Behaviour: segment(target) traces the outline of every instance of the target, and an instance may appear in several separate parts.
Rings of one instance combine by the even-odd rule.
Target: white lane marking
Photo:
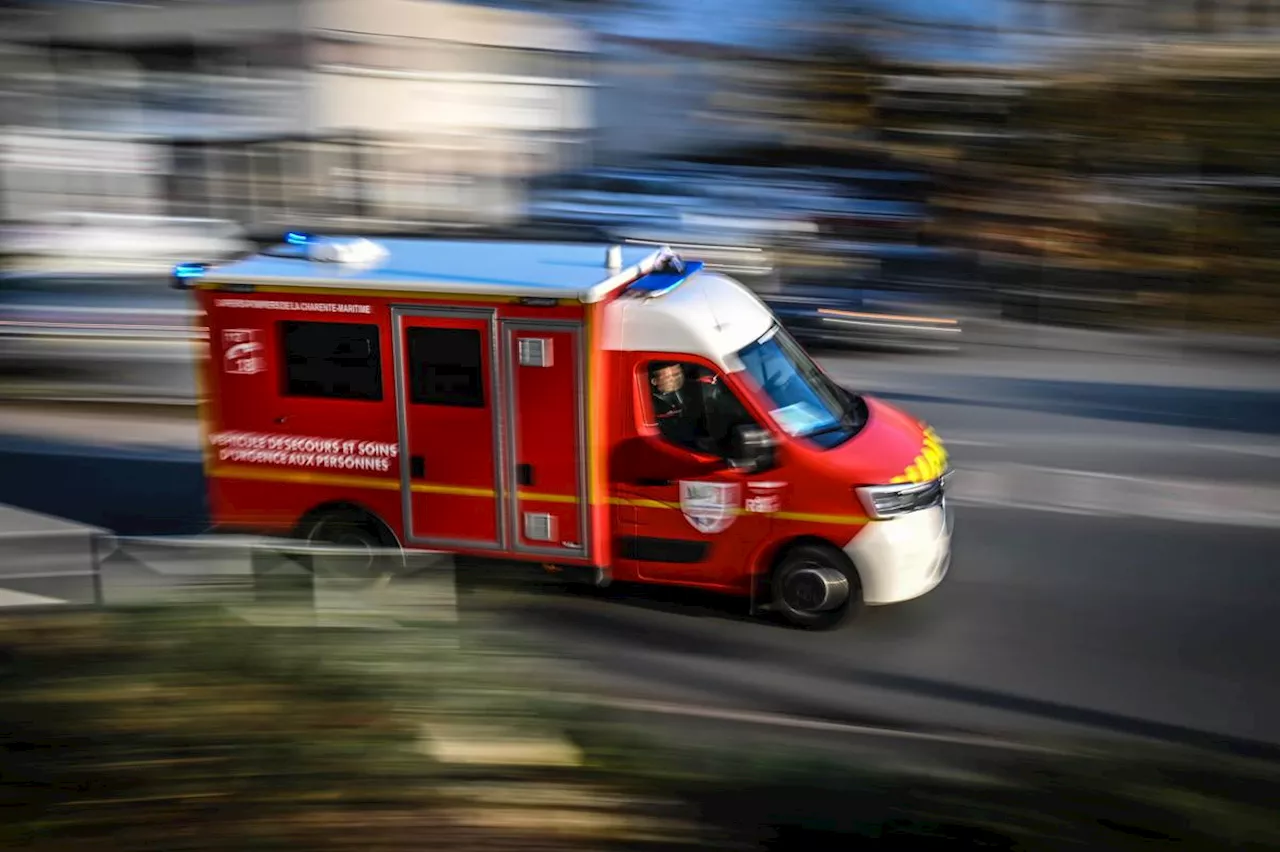
[[[1243,444],[1188,442],[1182,433],[1175,435],[1164,434],[1152,435],[1122,436],[1106,434],[1051,434],[1032,432],[1002,435],[987,433],[954,435],[943,430],[939,433],[944,447],[1006,448],[1097,448],[1105,450],[1122,450],[1148,453],[1173,452],[1184,455],[1190,450],[1206,453],[1220,453],[1280,459],[1280,442],[1269,444]]]
[[[1209,451],[1280,459],[1280,444],[1268,445],[1254,445],[1250,446],[1223,444],[1209,444],[1198,443],[1189,445],[1195,449]]]
[[[957,505],[973,504],[1077,514],[1151,518],[1196,523],[1211,523],[1270,528],[1280,527],[1280,486],[1198,480],[1156,479],[1092,471],[1009,464],[986,469],[957,468],[950,495]]]
[[[1007,444],[996,441],[986,440],[959,439],[955,438],[947,438],[943,440],[944,447],[998,447],[1007,446]]]
[[[620,710],[711,719],[719,721],[732,721],[769,726],[951,744],[979,746],[1018,751],[1063,754],[1063,750],[976,735],[941,734],[827,721],[778,714],[652,701],[643,699],[605,699],[581,695],[578,700],[583,703]]]

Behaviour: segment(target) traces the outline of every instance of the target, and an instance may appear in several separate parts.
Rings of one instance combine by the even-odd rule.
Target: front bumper
[[[867,522],[844,548],[859,573],[862,585],[864,602],[868,605],[883,605],[901,602],[922,596],[937,586],[946,575],[950,566],[953,517],[951,506],[944,500],[941,504],[888,520]]]

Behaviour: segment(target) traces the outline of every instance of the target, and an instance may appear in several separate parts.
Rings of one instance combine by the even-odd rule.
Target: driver
[[[690,411],[687,398],[689,392],[685,386],[684,368],[680,364],[668,363],[653,368],[650,377],[653,390],[653,403],[657,423],[664,436],[679,444],[690,447],[694,446],[698,431],[696,412]]]

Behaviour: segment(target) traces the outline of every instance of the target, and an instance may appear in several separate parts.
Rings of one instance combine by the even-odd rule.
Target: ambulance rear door
[[[506,548],[505,485],[500,461],[503,400],[499,383],[499,352],[496,317],[494,310],[433,307],[397,307],[392,310],[395,355],[403,511],[406,545],[447,549],[501,550]]]
[[[506,381],[508,481],[515,483],[507,496],[508,523],[512,533],[511,550],[518,555],[540,556],[549,559],[587,559],[590,555],[590,519],[587,495],[585,370],[582,322],[572,320],[511,319],[501,322]]]

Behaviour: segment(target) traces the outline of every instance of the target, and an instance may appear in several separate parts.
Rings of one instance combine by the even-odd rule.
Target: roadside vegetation
[[[252,624],[224,609],[171,605],[127,611],[31,614],[0,620],[0,671],[7,695],[0,707],[0,847],[38,852],[165,850],[381,850],[826,849],[967,846],[1028,849],[1275,848],[1280,840],[1274,805],[1280,798],[1280,772],[1271,764],[1161,749],[1026,742],[1013,749],[769,729],[754,724],[666,719],[582,701],[582,691],[518,637],[432,625],[400,630],[323,629]]]

